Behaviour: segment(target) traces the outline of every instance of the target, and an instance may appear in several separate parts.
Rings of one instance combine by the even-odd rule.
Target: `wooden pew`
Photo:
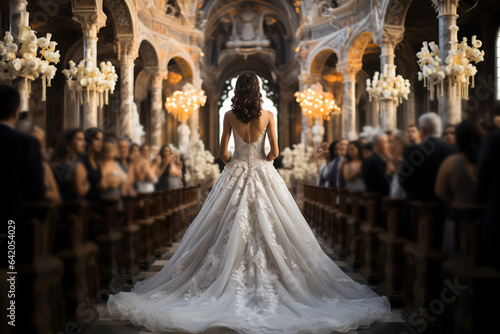
[[[447,289],[443,302],[445,306],[441,326],[442,330],[455,333],[485,333],[493,331],[497,324],[496,319],[498,315],[498,307],[492,305],[500,296],[500,269],[488,264],[482,257],[481,244],[483,221],[485,214],[485,207],[473,205],[452,205],[449,209],[452,217],[455,221],[455,230],[457,238],[456,254],[448,259],[442,264],[444,284]],[[500,254],[500,245],[497,249],[496,255]]]
[[[31,203],[27,210],[27,219],[23,221],[17,220],[10,224],[13,228],[4,230],[15,232],[13,239],[8,238],[4,240],[15,240],[15,254],[13,268],[0,268],[3,278],[0,284],[2,291],[0,298],[0,304],[9,307],[10,300],[15,300],[15,327],[8,325],[9,317],[5,315],[0,328],[5,333],[11,331],[17,333],[56,333],[63,327],[65,316],[65,305],[63,295],[62,282],[64,274],[63,262],[53,255],[53,249],[55,229],[54,223],[59,219],[56,207],[43,202]],[[10,283],[7,279],[12,279],[15,289],[15,299],[8,299],[7,293],[10,289]],[[9,315],[10,311],[4,310],[4,314]],[[8,274],[13,271],[16,274]],[[5,224],[9,224],[6,220]]]
[[[440,250],[441,241],[440,236],[443,222],[437,221],[437,213],[438,208],[437,204],[429,202],[416,202],[410,202],[411,215],[415,217],[412,221],[413,226],[411,227],[412,233],[418,234],[410,236],[413,241],[408,243],[404,246],[406,266],[404,276],[404,308],[402,314],[403,319],[405,320],[417,330],[421,329],[421,323],[424,322],[429,331],[435,331],[438,327],[440,318],[421,311],[429,308],[430,303],[437,298],[439,300],[443,287],[441,265],[445,258],[444,254]]]
[[[379,234],[380,250],[380,264],[379,273],[380,283],[378,288],[382,293],[388,297],[392,307],[402,307],[404,303],[404,283],[403,285],[405,260],[404,253],[404,245],[410,241],[401,235],[402,213],[404,204],[404,200],[400,199],[386,198],[382,199],[381,203],[384,214],[384,221],[386,225],[385,231]]]
[[[153,253],[156,258],[161,258],[166,251],[166,240],[164,240],[165,233],[164,232],[166,216],[163,209],[163,191],[154,191],[151,195],[151,218],[154,220],[152,228],[150,231],[153,242]]]
[[[348,197],[349,191],[345,189],[338,189],[339,199],[339,204],[337,213],[335,215],[335,238],[336,242],[335,251],[338,256],[342,258],[347,257],[347,221],[349,217],[349,208]]]
[[[364,221],[360,227],[362,241],[361,266],[362,271],[367,277],[368,284],[379,284],[379,241],[378,236],[383,230],[379,225],[378,221],[379,217],[380,194],[374,193],[365,193],[364,195],[366,216]]]
[[[140,233],[140,228],[137,222],[139,218],[138,211],[138,198],[134,196],[130,196],[122,196],[124,207],[124,223],[121,230],[122,234],[122,267],[120,271],[122,278],[129,284],[133,284],[133,277],[139,273]]]
[[[99,257],[100,283],[100,288],[109,290],[112,293],[116,293],[121,290],[122,286],[121,279],[120,270],[123,266],[121,253],[122,229],[123,216],[119,215],[118,203],[119,199],[101,199],[102,210],[100,222],[100,232],[95,241],[99,247],[100,252]]]
[[[330,212],[327,228],[328,234],[330,238],[331,242],[331,248],[335,248],[336,244],[338,240],[336,233],[336,221],[335,217],[339,210],[338,203],[338,188],[330,187],[326,187],[329,193],[328,200],[329,201],[328,205]]]
[[[71,321],[76,323],[81,330],[87,327],[97,318],[98,313],[92,300],[95,300],[100,284],[98,262],[99,249],[97,245],[87,239],[88,233],[88,221],[90,209],[88,205],[85,201],[76,201],[74,202],[66,202],[60,209],[60,218],[57,222],[56,227],[56,238],[54,251],[56,255],[64,264],[63,288],[66,307],[66,322]],[[94,312],[95,316],[90,318],[88,312],[80,312],[83,308],[90,312]]]
[[[155,221],[151,216],[150,208],[151,204],[151,198],[150,194],[146,193],[141,193],[137,195],[139,202],[139,219],[137,222],[140,228],[139,255],[139,267],[146,271],[153,262],[155,258],[153,254],[154,247],[153,242],[153,225]]]
[[[361,268],[361,234],[360,227],[364,218],[364,201],[362,198],[363,192],[359,191],[350,191],[350,216],[347,220],[347,234],[346,239],[347,255],[347,262],[353,269],[357,269]]]

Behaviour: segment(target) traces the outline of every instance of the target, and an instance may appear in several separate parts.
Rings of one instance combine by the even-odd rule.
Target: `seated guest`
[[[103,144],[103,132],[97,128],[87,128],[84,132],[87,148],[83,160],[84,165],[87,171],[87,176],[90,186],[89,192],[87,193],[86,197],[93,205],[98,203],[100,199],[100,189],[107,187],[103,182],[103,180],[100,166],[97,160],[97,157],[101,152]]]
[[[373,153],[371,156],[362,163],[362,176],[367,192],[378,193],[384,196],[388,196],[390,187],[391,179],[390,175],[387,172],[387,162],[389,158],[389,146],[387,133],[377,133],[372,137]]]
[[[0,165],[1,174],[0,183],[0,203],[2,203],[1,216],[3,224],[2,233],[7,233],[7,220],[24,220],[26,217],[26,210],[28,201],[36,201],[42,199],[46,192],[46,188],[44,182],[44,171],[40,149],[40,145],[36,138],[18,132],[14,128],[18,118],[20,105],[20,95],[18,91],[10,86],[0,85],[0,100],[2,105],[0,109],[0,155],[3,161]],[[20,224],[18,228],[24,228]]]
[[[51,167],[58,185],[60,194],[63,201],[69,201],[82,200],[89,190],[90,186],[87,177],[87,172],[82,162],[81,157],[85,149],[85,139],[83,131],[77,128],[63,130],[56,144],[51,157]]]
[[[183,178],[182,167],[182,163],[180,160],[180,155],[178,151],[174,150],[170,155],[170,161],[168,167],[167,166],[168,172],[168,183],[170,189],[183,188],[182,176]]]
[[[51,203],[58,204],[61,202],[61,198],[58,186],[55,180],[54,175],[50,166],[47,161],[48,161],[46,150],[45,138],[45,134],[43,130],[38,127],[34,126],[32,130],[31,135],[38,139],[40,146],[42,158],[42,162],[44,169],[44,180],[47,190],[44,196],[45,200]]]
[[[443,130],[443,141],[447,143],[453,145],[457,145],[455,132],[455,127],[456,126],[449,124],[445,126]]]
[[[414,124],[412,124],[408,126],[407,131],[407,138],[411,146],[412,145],[419,144],[421,140],[420,138],[420,134],[418,130],[418,127]]]
[[[329,187],[345,188],[345,181],[342,174],[342,167],[347,150],[348,140],[346,139],[341,139],[337,145],[337,152],[338,156],[332,160],[330,168],[329,179]]]
[[[345,188],[349,190],[364,191],[365,187],[361,174],[362,157],[361,154],[361,143],[358,141],[352,141],[348,144],[346,157],[345,162],[343,165],[343,177],[345,180]]]
[[[399,181],[407,195],[407,199],[411,201],[414,200],[438,202],[434,190],[434,186],[438,170],[441,164],[448,156],[458,152],[456,146],[446,143],[440,138],[441,132],[441,120],[437,114],[430,112],[419,117],[419,128],[420,136],[423,140],[420,144],[410,146],[405,150],[398,174]]]
[[[468,120],[459,124],[456,128],[456,140],[459,152],[448,156],[440,166],[435,186],[435,194],[442,200],[448,204],[474,204],[474,198],[473,198],[476,182],[476,167],[479,151],[483,137],[483,133],[478,124],[472,121]],[[445,225],[442,245],[444,253],[451,257],[455,252],[455,222],[453,217],[447,217]]]
[[[169,146],[165,145],[160,148],[159,154],[160,158],[160,162],[156,169],[156,173],[158,180],[155,186],[155,190],[163,190],[169,188],[168,178],[169,180],[169,172],[168,167],[170,160],[171,150]]]
[[[477,182],[475,190],[475,197],[476,203],[487,206],[485,219],[481,234],[481,247],[479,259],[481,259],[482,264],[491,265],[500,270],[500,258],[498,255],[500,232],[500,172],[500,156],[499,152],[500,142],[500,129],[491,132],[484,138],[479,155],[477,169]]]

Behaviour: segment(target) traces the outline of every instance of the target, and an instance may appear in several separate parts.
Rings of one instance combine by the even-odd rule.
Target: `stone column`
[[[118,56],[120,63],[120,74],[119,78],[120,82],[120,136],[125,137],[132,138],[132,133],[133,129],[132,118],[134,98],[134,62],[138,55],[139,44],[131,38],[124,38],[126,39],[119,38],[117,43],[118,47]]]
[[[337,66],[338,71],[343,74],[344,91],[343,102],[343,106],[341,116],[343,128],[342,131],[342,137],[345,137],[350,140],[355,140],[358,136],[356,128],[356,97],[355,93],[356,75],[362,66],[362,62],[355,62],[349,61],[346,63],[342,63]]]
[[[301,123],[302,127],[301,132],[301,141],[305,146],[306,148],[313,145],[312,136],[312,128],[313,124],[312,119],[301,111]],[[321,78],[319,74],[303,73],[299,75],[299,91],[303,91],[303,90],[308,88],[312,85],[320,82]]]
[[[151,101],[150,118],[151,144],[154,145],[161,146],[162,142],[162,113],[163,107],[162,92],[164,76],[162,72],[158,72],[153,75],[152,79],[150,93],[151,91]]]
[[[85,62],[87,68],[97,67],[97,40],[98,42],[97,34],[100,29],[105,26],[106,16],[102,11],[74,11],[74,15],[73,19],[82,26],[84,51],[83,55]],[[98,101],[98,94],[95,92],[90,92],[88,91],[83,94],[83,128],[97,127],[98,125],[97,115]]]
[[[394,64],[394,57],[395,59],[394,49],[397,44],[402,41],[404,33],[404,28],[396,27],[393,28],[386,26],[383,32],[380,45],[381,49],[380,62],[380,73],[386,73],[392,76],[396,76],[396,68]],[[384,130],[393,130],[397,128],[396,109],[396,101],[392,98],[379,98],[380,127]]]
[[[453,32],[449,30],[449,27],[456,24],[458,16],[457,13],[457,9],[459,0],[433,0],[434,4],[437,4],[438,9],[439,31],[439,49],[441,60],[441,66],[443,66],[449,50],[453,47],[450,42],[457,41],[457,31]],[[443,126],[446,124],[457,124],[461,121],[462,115],[462,102],[458,96],[458,85],[453,85],[453,83],[448,76],[444,79],[443,86],[443,96],[438,96],[439,102],[439,114],[443,122]]]
[[[19,36],[21,26],[26,24],[23,16],[28,14],[27,11],[27,1],[23,0],[10,0],[10,10],[9,14],[10,26],[10,32],[13,37],[14,41],[17,41]],[[20,111],[27,111],[29,106],[29,84],[26,78],[19,78],[13,81],[13,86],[20,92],[21,98]]]

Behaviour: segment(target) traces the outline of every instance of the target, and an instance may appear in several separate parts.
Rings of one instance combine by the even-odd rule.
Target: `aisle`
[[[98,304],[99,318],[85,333],[88,334],[141,334],[152,333],[146,329],[138,328],[129,323],[113,319],[110,317],[105,304]],[[350,332],[347,334],[411,334],[415,333],[401,317],[401,309],[393,309],[392,314],[389,318],[374,324],[369,328]],[[334,260],[339,267],[353,279],[361,283],[366,284],[364,277],[358,273],[350,270],[347,264],[336,256],[333,250],[330,246],[330,242],[320,238],[319,241],[324,252]],[[134,278],[134,282],[139,281],[154,275],[162,268],[177,250],[178,243],[173,243],[173,246],[169,248],[162,258],[155,261],[148,271],[144,271],[140,273]],[[225,328],[214,328],[202,333],[204,334],[233,334],[238,332]],[[182,334],[186,332],[165,332],[171,334]]]

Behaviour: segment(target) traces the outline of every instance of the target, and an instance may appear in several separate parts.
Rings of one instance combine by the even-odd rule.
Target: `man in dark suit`
[[[389,149],[388,135],[384,133],[377,133],[372,137],[373,154],[362,163],[362,178],[367,192],[378,193],[385,197],[389,195],[391,177],[387,173],[387,160]]]
[[[18,118],[20,103],[20,96],[17,90],[11,87],[4,85],[0,85],[0,157],[2,157],[2,162],[0,165],[0,202],[2,206],[1,215],[2,220],[1,223],[4,229],[9,219],[16,221],[16,225],[21,228],[17,223],[25,218],[27,205],[28,201],[35,201],[41,199],[45,193],[46,189],[44,183],[42,160],[41,156],[40,145],[36,138],[18,132],[14,128]]]
[[[429,112],[423,115],[419,118],[419,132],[422,143],[408,147],[403,154],[403,160],[400,167],[398,175],[398,180],[407,194],[408,200],[430,201],[440,203],[434,191],[435,182],[440,165],[450,154],[459,153],[456,146],[446,143],[441,138],[441,120],[436,113]]]
[[[477,181],[475,195],[477,203],[487,205],[486,216],[482,232],[482,240],[481,246],[482,255],[479,257],[484,260],[486,264],[493,265],[500,269],[500,258],[498,255],[498,245],[500,234],[500,144],[500,130],[495,130],[485,137],[481,146],[477,170]]]
[[[337,147],[337,152],[338,156],[331,162],[331,166],[329,176],[329,187],[345,188],[345,179],[343,178],[342,167],[344,162],[345,156],[347,152],[348,140],[344,138],[338,142]]]

